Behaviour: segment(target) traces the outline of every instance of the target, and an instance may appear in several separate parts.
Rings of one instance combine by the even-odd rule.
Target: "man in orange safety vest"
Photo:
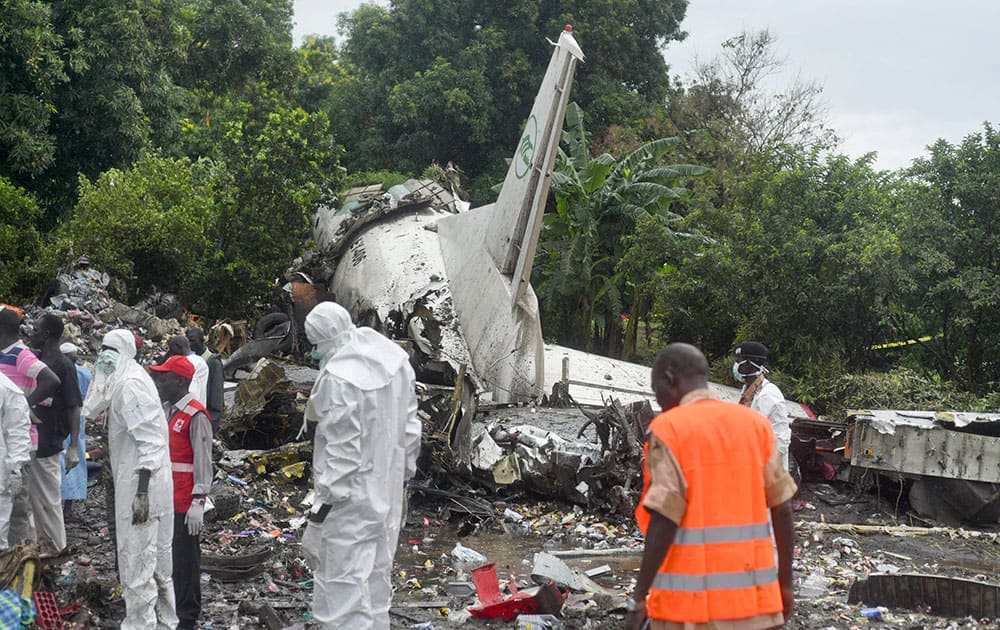
[[[646,536],[643,560],[626,621],[627,630],[638,630],[648,618],[651,630],[754,630],[782,626],[792,612],[792,557],[794,532],[789,501],[797,487],[783,466],[769,419],[748,408],[715,399],[707,385],[708,362],[696,347],[674,342],[657,357],[652,370],[652,387],[663,412],[651,424],[644,471],[647,484],[635,516]]]

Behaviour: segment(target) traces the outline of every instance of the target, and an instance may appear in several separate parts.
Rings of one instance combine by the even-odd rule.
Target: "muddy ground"
[[[564,559],[572,569],[587,570],[607,563],[612,571],[596,580],[608,592],[602,595],[572,594],[562,612],[567,628],[623,628],[623,612],[618,605],[631,589],[639,561],[640,542],[628,517],[586,514],[579,508],[520,495],[493,504],[499,517],[478,527],[453,500],[415,498],[406,528],[401,534],[394,575],[393,629],[429,621],[436,627],[514,628],[515,622],[472,620],[462,610],[475,601],[448,596],[448,583],[471,579],[467,571],[455,568],[450,552],[458,542],[487,556],[497,566],[501,584],[512,577],[523,586],[529,585],[534,552],[631,547],[635,551],[612,557]],[[847,592],[852,581],[878,571],[928,573],[995,582],[1000,559],[1000,547],[995,536],[972,537],[958,530],[927,536],[900,536],[823,530],[825,524],[847,523],[867,525],[926,524],[912,520],[892,496],[855,495],[859,502],[830,506],[825,500],[844,500],[852,497],[853,487],[804,484],[797,503],[796,585],[797,609],[787,628],[852,628],[859,627],[952,628],[1000,627],[1000,620],[949,619],[917,611],[889,609],[878,622],[861,616],[862,604],[847,604]],[[311,588],[308,570],[297,556],[297,524],[304,511],[295,507],[307,487],[294,484],[266,491],[264,496],[247,499],[237,520],[209,524],[203,540],[203,550],[231,553],[263,548],[275,550],[260,574],[240,582],[223,582],[203,574],[204,628],[225,629],[265,627],[252,608],[266,601],[286,626],[313,627],[308,613]],[[112,536],[108,532],[103,486],[91,487],[86,503],[75,507],[67,524],[71,553],[60,560],[47,563],[42,574],[48,588],[55,590],[60,608],[79,603],[84,608],[76,614],[82,627],[117,628],[124,611],[117,586]],[[507,508],[522,516],[521,522],[505,521],[500,515]]]

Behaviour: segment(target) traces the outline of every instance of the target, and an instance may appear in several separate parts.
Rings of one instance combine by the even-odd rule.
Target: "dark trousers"
[[[196,629],[201,609],[200,566],[200,537],[189,535],[185,521],[186,513],[175,513],[172,551],[173,567],[173,581],[176,604],[176,610],[179,621],[178,630]]]

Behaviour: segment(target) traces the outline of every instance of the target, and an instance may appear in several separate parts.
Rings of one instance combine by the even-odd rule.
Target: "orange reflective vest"
[[[643,487],[640,500],[635,510],[635,517],[639,530],[646,535],[651,517],[648,510],[644,507],[643,502],[650,486],[650,475],[648,469],[647,460],[649,444],[647,440],[643,447]]]
[[[658,416],[650,426],[652,433],[674,454],[687,484],[687,508],[647,598],[647,613],[654,619],[693,623],[746,618],[781,612],[783,608],[777,575],[776,552],[765,491],[764,469],[775,447],[773,430],[768,420],[757,412],[733,403],[714,400],[699,400],[670,410]]]

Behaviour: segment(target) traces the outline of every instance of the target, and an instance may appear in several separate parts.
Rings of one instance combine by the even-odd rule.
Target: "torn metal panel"
[[[434,206],[426,206],[392,220],[374,224],[350,240],[329,284],[330,294],[349,311],[357,324],[371,326],[391,338],[411,340],[422,355],[415,363],[420,380],[440,384],[452,384],[461,365],[472,366],[472,361],[453,308],[450,288],[445,275],[436,233],[427,229],[448,212]],[[471,369],[468,376],[478,385],[478,373]]]
[[[1000,484],[990,483],[960,479],[948,479],[937,477],[924,477],[914,481],[910,488],[908,496],[911,508],[921,516],[952,526],[958,526],[962,524],[996,524],[1000,519]]]
[[[570,569],[565,562],[551,554],[544,552],[534,553],[533,567],[531,573],[531,578],[537,584],[542,584],[552,581],[559,587],[578,593],[608,593],[608,591],[596,583],[586,574]]]
[[[457,212],[456,197],[431,180],[422,179],[409,181],[388,191],[380,184],[370,184],[349,189],[340,206],[323,206],[318,209],[313,226],[313,237],[321,253],[333,259],[340,254],[353,236],[363,231],[365,226],[379,221],[397,213],[408,213],[430,206],[445,212]]]
[[[950,428],[967,429],[971,432],[987,435],[1000,436],[1000,414],[967,412],[943,411],[879,410],[853,410],[848,412],[849,418],[866,419],[872,427],[882,433],[892,435],[899,426],[921,428],[919,429]]]
[[[553,385],[565,380],[571,397],[578,403],[589,406],[604,406],[612,397],[624,404],[645,400],[655,409],[659,409],[650,386],[650,367],[634,363],[604,357],[554,344],[544,344],[544,367],[545,391],[551,391]],[[722,400],[738,402],[741,389],[711,382],[710,387],[714,394]],[[790,421],[812,419],[813,415],[801,404],[786,400]]]
[[[1000,618],[1000,585],[959,578],[920,574],[872,574],[867,579],[857,581],[851,586],[848,598],[849,603],[862,603],[869,606],[884,606],[894,608],[905,608],[924,612],[929,610],[937,615],[956,616],[972,616],[978,619],[991,619]]]
[[[473,424],[471,465],[467,471],[475,478],[489,485],[506,486],[517,484],[544,495],[560,497],[593,508],[603,508],[627,512],[633,509],[641,488],[642,422],[652,414],[646,403],[622,406],[613,401],[608,407],[595,413],[572,409],[525,407],[486,409],[479,420]],[[591,425],[596,425],[596,432],[588,430]]]
[[[965,422],[963,430],[947,428],[945,418],[955,418],[957,414],[923,414],[912,412],[882,411],[857,411],[849,414],[854,423],[849,443],[851,466],[900,473],[906,475],[929,476],[995,483],[1000,482],[1000,438],[968,432],[974,425],[988,431],[996,430],[1000,425],[986,420],[991,415],[1000,419],[1000,414],[978,415],[982,419]]]
[[[308,399],[309,389],[290,382],[282,365],[262,358],[254,368],[247,380],[241,383],[237,389],[234,404],[227,408],[219,430],[219,437],[233,448],[253,448],[270,449],[293,441],[301,428],[305,405]]]

